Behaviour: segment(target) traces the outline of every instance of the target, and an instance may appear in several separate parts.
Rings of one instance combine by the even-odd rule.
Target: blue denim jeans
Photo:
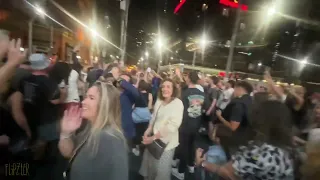
[[[210,146],[206,154],[206,160],[211,163],[218,165],[222,165],[226,163],[227,163],[227,157],[222,147],[218,145],[212,145],[214,146]],[[208,172],[203,169],[201,169],[201,180],[218,180],[219,178],[220,177],[216,174]]]

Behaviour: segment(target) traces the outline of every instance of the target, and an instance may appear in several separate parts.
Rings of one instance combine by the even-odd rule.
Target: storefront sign
[[[234,8],[238,8],[239,6],[238,0],[220,0],[220,1],[219,3],[224,5],[227,6]],[[241,10],[246,11],[248,10],[248,6],[243,4],[241,4]]]

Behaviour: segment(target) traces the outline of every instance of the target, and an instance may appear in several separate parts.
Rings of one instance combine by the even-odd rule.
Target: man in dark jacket
[[[139,93],[138,89],[133,86],[130,82],[131,82],[131,76],[127,74],[123,73],[121,75],[120,68],[114,64],[113,64],[108,67],[106,71],[107,71],[113,75],[114,79],[118,80],[117,81],[117,84],[121,91],[120,99],[121,105],[121,109],[122,127],[124,131],[125,136],[127,139],[129,143],[135,137],[136,133],[135,129],[135,125],[132,119],[132,115],[133,107],[137,98],[139,98]]]

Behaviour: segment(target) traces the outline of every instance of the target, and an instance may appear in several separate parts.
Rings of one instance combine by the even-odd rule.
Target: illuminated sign
[[[234,8],[238,8],[239,6],[238,0],[220,0],[220,2],[218,3]],[[241,4],[241,10],[246,11],[248,10],[248,6],[243,4]]]
[[[187,0],[180,0],[180,2],[176,7],[174,10],[175,15],[177,12],[178,14],[178,12],[182,6],[186,1]]]

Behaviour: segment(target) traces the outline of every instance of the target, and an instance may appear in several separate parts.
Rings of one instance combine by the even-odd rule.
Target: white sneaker
[[[188,166],[189,173],[194,173],[194,166]]]
[[[179,179],[180,180],[184,180],[184,173],[179,173],[177,168],[172,168],[172,175]]]
[[[139,149],[135,148],[134,149],[133,147],[132,152],[135,156],[140,156],[140,152]]]
[[[175,159],[177,160],[172,160],[172,167],[175,168],[177,167],[180,161],[179,159]]]

